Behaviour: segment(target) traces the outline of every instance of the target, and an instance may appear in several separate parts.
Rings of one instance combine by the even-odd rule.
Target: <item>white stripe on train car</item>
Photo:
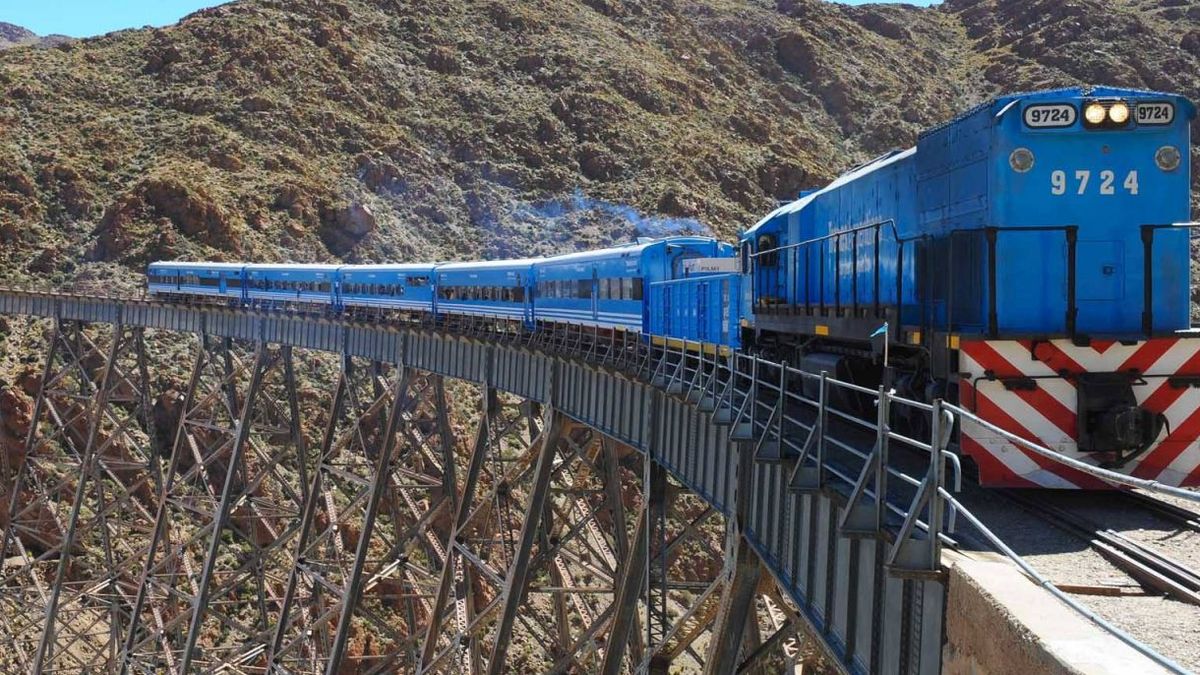
[[[428,309],[432,307],[432,301],[408,301],[386,300],[378,300],[359,298],[343,297],[343,304],[347,306],[362,306],[392,308],[411,309]]]
[[[150,289],[152,291],[191,295],[212,295],[224,297],[240,297],[240,293],[223,293],[218,289],[207,287],[203,287],[185,286],[181,288],[177,288],[173,286],[162,286],[158,288],[151,286]]]
[[[604,328],[613,328],[632,329],[640,332],[642,327],[640,321],[618,321],[603,319],[595,319],[588,317],[581,317],[561,316],[548,312],[543,312],[538,314],[535,318],[539,320],[553,320],[566,323],[591,326],[596,326]]]
[[[332,302],[331,297],[327,294],[311,294],[279,293],[267,291],[247,291],[247,297],[255,299],[277,300],[290,301],[304,301],[328,304]]]
[[[447,304],[438,302],[438,311],[443,312],[467,314],[485,316],[494,316],[522,318],[524,314],[523,310],[519,308],[507,308],[495,306],[451,304]]]
[[[535,311],[539,316],[543,315],[550,316],[572,316],[581,318],[592,319],[595,317],[618,321],[632,321],[641,324],[642,316],[640,313],[626,313],[603,311],[594,313],[587,310],[580,310],[561,308],[552,308],[536,307]]]

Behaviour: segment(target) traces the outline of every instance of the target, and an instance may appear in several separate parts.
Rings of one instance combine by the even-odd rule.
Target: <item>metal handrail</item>
[[[905,243],[914,239],[903,239],[899,237],[894,218],[889,218],[876,222],[858,226],[792,244],[777,247],[763,251],[751,253],[750,257],[755,258],[785,250],[803,247],[863,231],[874,229],[878,229],[890,224],[895,241],[899,243]]]
[[[772,423],[791,424],[812,436],[819,433],[821,416],[829,413],[860,421],[829,406],[825,395],[818,402],[798,393],[778,388],[767,371],[779,370],[802,379],[820,379],[823,393],[831,385],[855,392],[873,394],[882,405],[903,405],[931,413],[934,423],[929,442],[907,437],[869,422],[864,424],[887,438],[931,453],[930,471],[922,481],[888,466],[885,471],[918,491],[912,507],[906,510],[884,501],[881,508],[905,520],[887,559],[894,566],[902,543],[915,531],[923,531],[933,551],[943,543],[953,543],[941,530],[943,515],[947,516],[949,532],[954,532],[954,521],[959,513],[996,548],[1014,562],[1027,576],[1077,613],[1156,663],[1173,672],[1186,673],[1178,664],[1121,630],[1061,591],[993,533],[950,492],[961,490],[962,471],[958,456],[946,449],[942,437],[947,437],[955,417],[979,423],[1009,440],[1050,459],[1110,482],[1159,491],[1200,502],[1200,495],[1184,490],[1098,468],[1029,442],[997,427],[971,412],[940,400],[930,404],[897,396],[889,390],[874,391],[854,384],[776,364],[757,357],[733,355],[725,366],[717,362],[708,377],[727,377],[726,388],[730,390],[729,402],[733,403],[738,393],[737,379],[747,375],[738,366],[747,358],[751,363],[750,383],[735,419],[744,418],[747,406],[757,410],[759,402],[773,413],[765,422],[750,414],[752,426],[764,435],[755,443],[756,449],[766,438]],[[757,387],[781,393],[781,400],[816,408],[818,421],[811,425],[803,423],[784,411],[754,399],[753,389]],[[857,481],[833,465],[822,465],[822,470],[837,479],[864,489],[858,490],[860,499],[879,503],[879,492],[865,487],[862,475]],[[871,456],[836,438],[824,437],[820,442],[827,442],[864,460]],[[689,357],[685,349],[678,352],[679,364],[685,372],[703,372],[703,350],[702,346],[698,358],[702,365],[692,370],[686,363]],[[953,485],[948,484],[943,467],[948,462],[954,469]],[[795,441],[780,433],[780,442],[797,450]],[[675,356],[668,350],[661,350],[660,357],[664,361]],[[919,516],[926,502],[930,516],[924,519]]]
[[[1018,566],[1027,576],[1057,599],[1102,629],[1164,668],[1180,675],[1187,675],[1191,672],[1101,617],[1062,591],[1051,581],[1039,573],[1021,556],[1009,547],[968,510],[959,503],[949,492],[942,488],[938,488],[939,495],[946,503],[957,506],[973,527],[995,547]]]

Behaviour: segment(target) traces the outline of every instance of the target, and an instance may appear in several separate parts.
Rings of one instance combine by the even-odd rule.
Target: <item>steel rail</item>
[[[1168,502],[1138,492],[1120,492],[1121,499],[1129,502],[1136,507],[1151,511],[1183,528],[1200,533],[1200,514],[1172,503]]]
[[[1132,577],[1142,585],[1186,603],[1200,606],[1200,574],[1170,558],[1114,531],[1097,525],[1084,517],[1053,504],[1047,499],[1017,493],[1011,490],[1001,490],[996,492],[1025,510],[1065,532],[1084,540],[1103,557],[1116,567]]]

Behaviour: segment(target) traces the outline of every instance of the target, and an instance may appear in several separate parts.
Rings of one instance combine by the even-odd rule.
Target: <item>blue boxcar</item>
[[[527,326],[532,324],[532,286],[534,275],[534,259],[493,261],[439,264],[435,269],[436,285],[435,311],[438,315],[449,314],[458,314],[490,317],[523,321]]]
[[[728,256],[730,249],[709,237],[672,237],[658,240],[644,240],[625,246],[548,258],[536,264],[537,282],[535,313],[537,320],[594,325],[602,328],[641,331],[647,324],[649,308],[645,298],[648,286],[656,282],[683,277],[683,262],[697,258],[717,257],[723,249]]]
[[[340,305],[349,309],[362,308],[414,311],[432,311],[435,266],[431,264],[384,265],[352,265],[339,267],[338,296]]]
[[[743,306],[758,328],[801,334],[851,332],[843,337],[865,337],[871,324],[884,320],[924,331],[1037,337],[1085,335],[1125,339],[1188,328],[1189,259],[1186,230],[1143,228],[1185,221],[1189,215],[1189,125],[1195,114],[1192,104],[1180,96],[1111,88],[1075,89],[1002,96],[920,136],[916,149],[889,154],[772,213],[743,235],[741,243],[754,279],[743,290]],[[1103,119],[1094,125],[1085,119],[1085,110],[1094,103],[1103,108]],[[1106,111],[1121,106],[1129,121],[1115,124]]]
[[[147,290],[150,295],[182,295],[223,297],[235,301],[242,300],[243,272],[245,266],[235,263],[195,263],[172,261],[151,263],[147,272]]]
[[[264,265],[248,265],[245,269],[245,298],[248,303],[259,305],[319,305],[336,306],[335,284],[339,266],[330,265],[268,264]]]
[[[738,310],[742,277],[738,272],[697,276],[651,284],[648,332],[654,337],[665,336],[716,345],[735,350],[741,346],[741,316]]]

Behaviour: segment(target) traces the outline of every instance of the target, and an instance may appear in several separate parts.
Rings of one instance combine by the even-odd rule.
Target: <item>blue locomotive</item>
[[[736,248],[705,237],[677,237],[543,259],[434,264],[350,266],[153,263],[147,285],[154,296],[275,308],[300,306],[359,316],[483,317],[537,331],[568,323],[638,333],[646,339],[718,353],[747,349],[868,386],[886,383],[911,399],[953,399],[1001,428],[1076,458],[1175,485],[1200,485],[1200,333],[1190,333],[1189,199],[1191,102],[1177,95],[1111,88],[1074,88],[998,97],[920,135],[916,147],[882,156],[777,209],[743,233]],[[977,424],[963,423],[958,447],[977,464],[984,485],[1093,488],[1097,481],[1023,450]]]
[[[904,395],[926,400],[939,396],[955,399],[1008,431],[1072,456],[1174,484],[1200,483],[1199,399],[1186,384],[1200,375],[1200,338],[1189,333],[1189,129],[1196,110],[1180,96],[1111,88],[1075,88],[999,97],[921,135],[913,149],[887,154],[771,213],[742,236],[739,247],[750,281],[743,288],[743,313],[752,318],[750,342],[814,369],[874,385],[887,376]],[[1097,481],[1049,463],[976,425],[963,424],[959,447],[977,463],[984,485],[1094,487]],[[869,336],[884,324],[892,358],[886,373]]]

